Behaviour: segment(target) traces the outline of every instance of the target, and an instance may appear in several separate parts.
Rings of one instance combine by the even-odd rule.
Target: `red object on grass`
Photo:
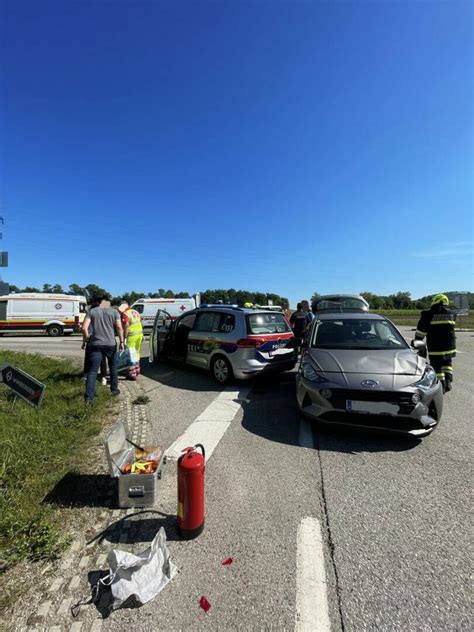
[[[231,565],[233,562],[233,558],[231,557],[229,557],[224,560],[223,559],[222,565]]]
[[[211,605],[205,596],[201,596],[200,601],[200,607],[207,613],[211,607]]]

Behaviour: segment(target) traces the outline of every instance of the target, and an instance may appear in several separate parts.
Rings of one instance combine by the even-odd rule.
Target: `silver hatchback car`
[[[296,379],[298,407],[302,413],[330,425],[336,424],[369,428],[376,428],[419,437],[429,434],[438,424],[442,414],[443,402],[442,386],[428,362],[411,348],[391,321],[383,316],[360,310],[334,312],[330,310],[317,312],[308,335]]]
[[[234,377],[240,379],[248,379],[264,372],[278,372],[290,370],[295,366],[296,360],[293,334],[287,321],[282,313],[268,310],[248,309],[218,304],[220,305],[204,305],[194,310],[187,312],[174,321],[165,310],[158,310],[150,337],[150,361],[162,359],[172,359],[210,371],[217,382],[222,385],[226,384]]]

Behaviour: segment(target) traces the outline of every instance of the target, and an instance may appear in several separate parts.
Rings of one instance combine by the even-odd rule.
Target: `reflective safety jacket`
[[[128,319],[129,328],[128,331],[128,336],[132,336],[136,335],[143,334],[143,329],[141,321],[140,315],[135,309],[130,308],[125,311],[125,314]]]
[[[415,334],[415,339],[423,339],[426,335],[427,341],[428,352],[430,356],[440,356],[448,358],[456,356],[456,347],[455,328],[456,314],[446,306],[438,302],[428,310],[422,310]]]

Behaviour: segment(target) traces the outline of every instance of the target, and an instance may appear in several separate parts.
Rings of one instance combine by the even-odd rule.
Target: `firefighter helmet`
[[[443,303],[443,304],[448,306],[449,305],[449,301],[448,297],[444,294],[441,293],[434,296],[433,296],[431,304],[434,305],[438,303]]]

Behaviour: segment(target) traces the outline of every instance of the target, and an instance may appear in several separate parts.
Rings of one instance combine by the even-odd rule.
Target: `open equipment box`
[[[111,477],[118,479],[118,504],[120,508],[143,507],[154,505],[156,501],[158,482],[161,477],[161,470],[164,457],[162,447],[139,446],[129,439],[129,432],[126,422],[120,420],[107,436],[104,443]]]

